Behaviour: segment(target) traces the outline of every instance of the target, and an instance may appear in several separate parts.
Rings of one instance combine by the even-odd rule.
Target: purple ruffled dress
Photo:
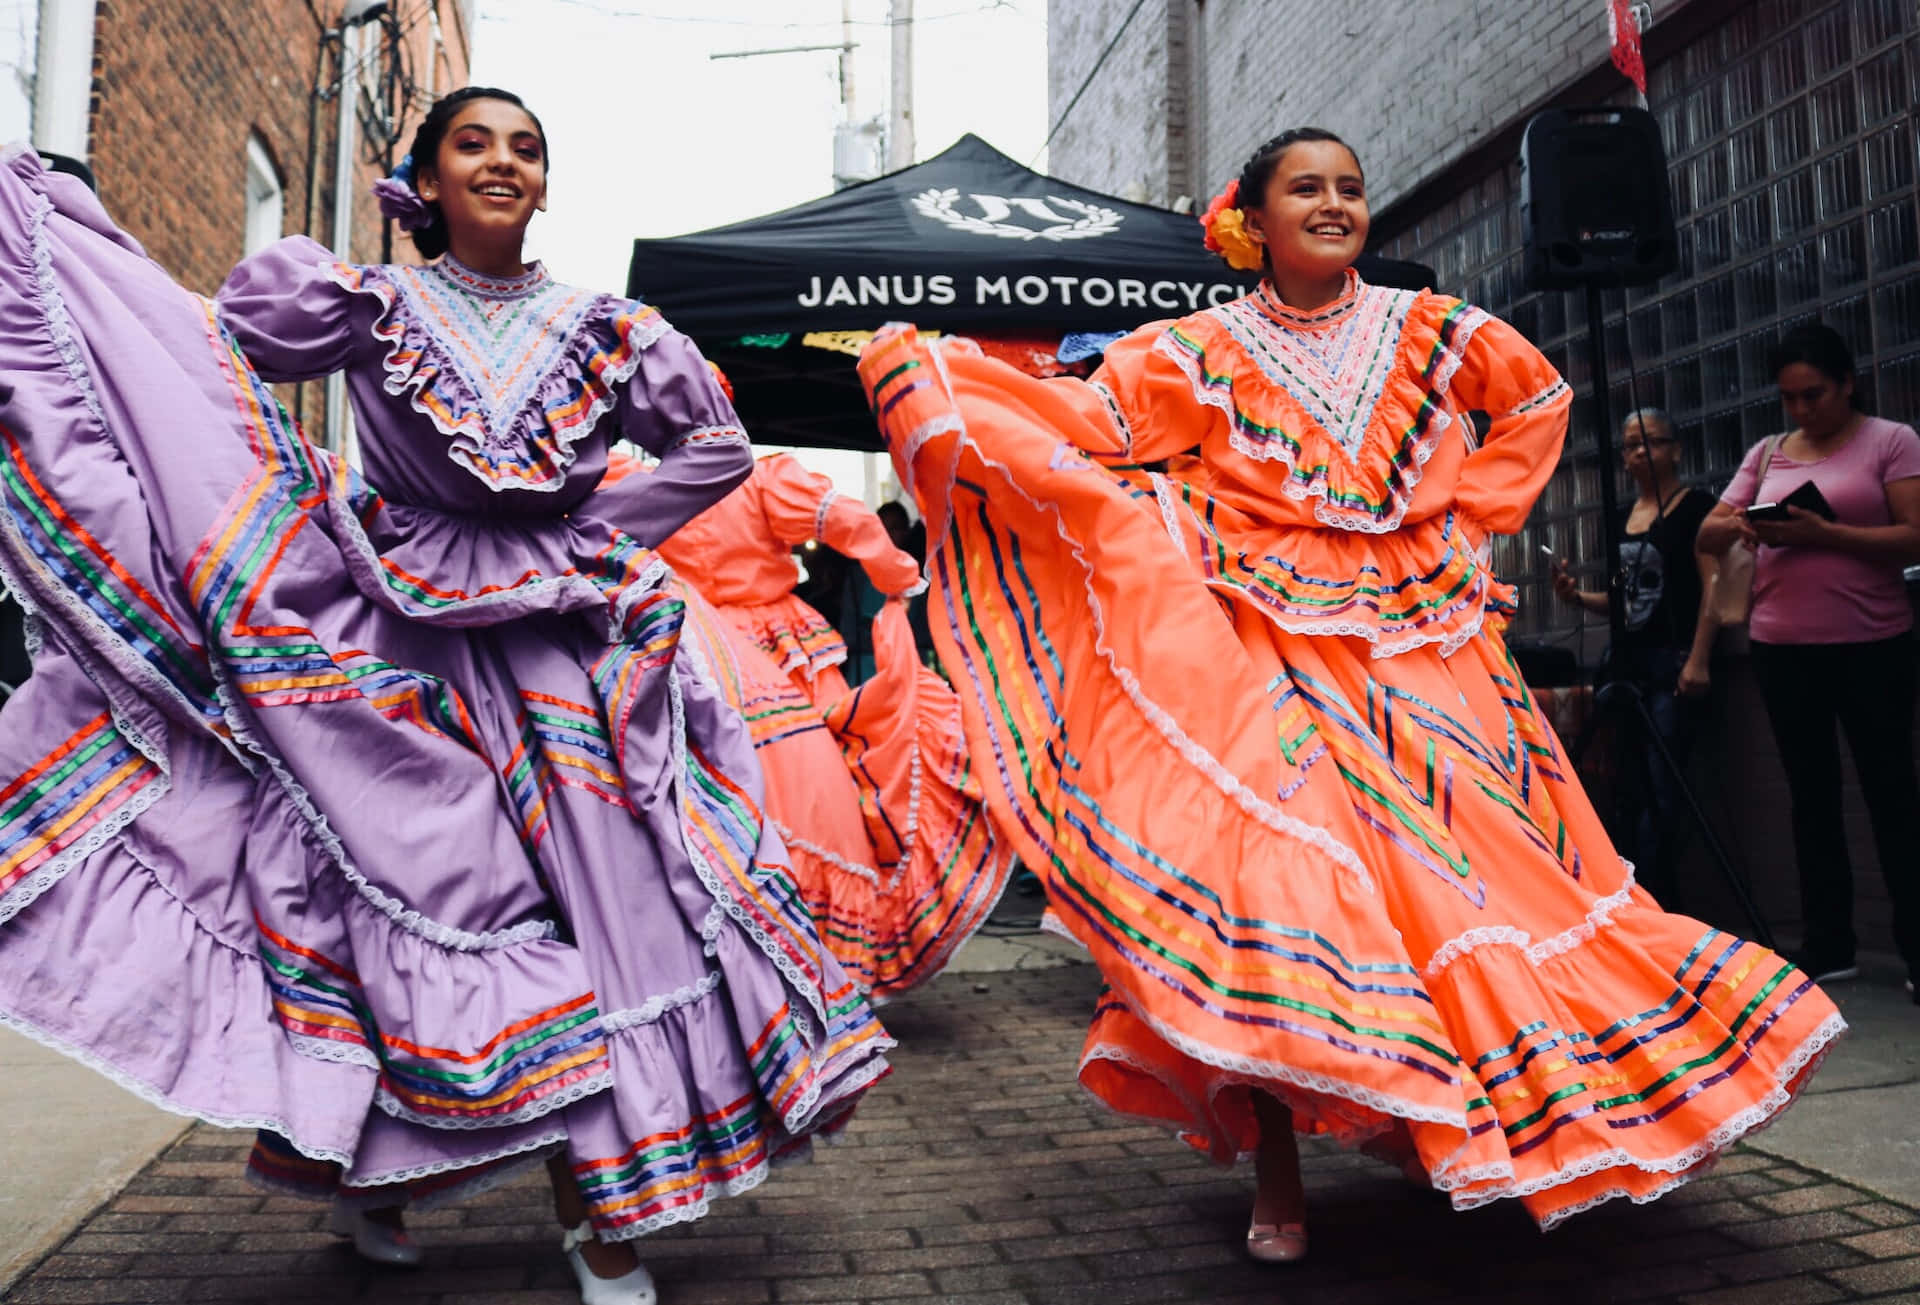
[[[253,1171],[276,1185],[376,1204],[460,1194],[564,1146],[602,1237],[630,1237],[704,1213],[710,1199],[757,1184],[772,1160],[838,1123],[885,1067],[886,1034],[818,937],[760,811],[761,779],[744,725],[700,676],[680,639],[684,608],[653,546],[748,476],[751,456],[730,406],[695,347],[642,304],[560,286],[539,269],[503,282],[443,261],[430,269],[340,266],[313,241],[292,237],[240,265],[214,303],[177,288],[77,185],[19,149],[0,156],[0,576],[27,606],[37,641],[33,676],[0,713],[0,1022],[83,1059],[155,1103],[211,1121],[262,1129]],[[346,372],[367,478],[305,440],[264,383]],[[659,473],[597,489],[615,435],[659,455]]]

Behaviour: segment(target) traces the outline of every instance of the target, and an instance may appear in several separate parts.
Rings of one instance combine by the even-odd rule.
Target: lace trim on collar
[[[1332,325],[1348,317],[1360,302],[1362,290],[1366,288],[1355,270],[1349,268],[1345,273],[1345,286],[1340,296],[1331,302],[1311,310],[1300,310],[1288,305],[1280,299],[1271,281],[1263,279],[1257,289],[1246,297],[1271,318],[1285,326],[1296,329],[1310,329]]]
[[[503,299],[523,298],[553,283],[553,279],[539,260],[528,264],[524,272],[515,277],[500,277],[474,270],[448,253],[432,265],[431,269],[463,289],[483,297]]]
[[[471,289],[458,275],[480,276],[445,260],[429,268],[332,264],[325,270],[336,283],[379,304],[370,332],[384,347],[385,390],[404,397],[449,440],[448,456],[495,491],[558,492],[576,458],[574,446],[589,435],[616,402],[617,390],[637,372],[644,352],[671,329],[658,311],[633,301],[575,289],[554,282],[538,264],[511,282],[482,277],[495,291]]]

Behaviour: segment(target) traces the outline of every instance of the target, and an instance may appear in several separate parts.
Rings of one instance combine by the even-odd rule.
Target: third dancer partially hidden
[[[1350,269],[1369,232],[1365,180],[1355,154],[1328,132],[1301,128],[1267,142],[1206,214],[1208,246],[1264,281],[1240,301],[1138,330],[1113,346],[1092,382],[1032,380],[958,342],[891,328],[869,346],[860,367],[885,434],[930,523],[933,628],[943,665],[982,688],[961,694],[991,810],[1108,981],[1085,1046],[1080,1080],[1116,1110],[1171,1125],[1220,1162],[1253,1153],[1258,1184],[1247,1247],[1257,1259],[1297,1259],[1308,1245],[1295,1132],[1368,1146],[1467,1207],[1516,1196],[1544,1227],[1616,1196],[1648,1201],[1682,1182],[1787,1105],[1845,1024],[1821,990],[1772,952],[1656,906],[1615,851],[1502,641],[1513,593],[1486,570],[1490,536],[1517,530],[1558,462],[1572,395],[1547,361],[1508,325],[1451,297],[1368,286]],[[1466,416],[1492,415],[1483,439]]]
[[[663,542],[660,555],[675,569],[677,592],[688,605],[690,644],[716,690],[744,718],[766,776],[768,817],[788,850],[793,877],[826,943],[852,980],[877,1001],[893,998],[936,977],[985,921],[1005,888],[1011,868],[1011,846],[991,826],[964,739],[960,705],[953,690],[918,659],[902,595],[925,588],[913,558],[893,546],[878,516],[784,453],[759,459],[748,481]],[[851,691],[840,670],[848,651],[837,630],[795,593],[794,546],[816,539],[864,565],[874,583],[892,595],[873,622],[876,673]],[[607,475],[616,481],[640,469],[640,459],[616,452]]]

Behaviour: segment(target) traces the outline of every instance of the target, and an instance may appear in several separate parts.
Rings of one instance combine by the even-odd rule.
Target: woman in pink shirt
[[[1832,328],[1813,323],[1787,332],[1771,358],[1792,431],[1756,444],[1698,534],[1699,550],[1718,555],[1739,538],[1757,546],[1751,623],[1753,663],[1788,780],[1805,931],[1803,950],[1790,958],[1818,982],[1856,977],[1851,871],[1843,827],[1837,725],[1851,748],[1893,908],[1896,942],[1911,977],[1920,975],[1920,792],[1912,749],[1917,654],[1902,569],[1920,562],[1920,438],[1911,427],[1860,413],[1853,406],[1855,372],[1849,348]],[[1764,520],[1749,509],[1783,501],[1810,482],[1832,510],[1832,520],[1802,507],[1787,507],[1784,519]]]

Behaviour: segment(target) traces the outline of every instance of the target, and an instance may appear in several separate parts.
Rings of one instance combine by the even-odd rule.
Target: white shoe
[[[372,1263],[389,1267],[411,1268],[419,1266],[423,1260],[423,1251],[406,1230],[394,1228],[369,1220],[360,1209],[336,1202],[331,1211],[330,1228],[334,1236],[351,1239],[357,1255]]]
[[[563,1234],[562,1247],[580,1285],[582,1305],[656,1305],[658,1299],[653,1280],[644,1265],[637,1265],[635,1269],[616,1279],[600,1278],[592,1272],[578,1248],[597,1239],[589,1220]]]

